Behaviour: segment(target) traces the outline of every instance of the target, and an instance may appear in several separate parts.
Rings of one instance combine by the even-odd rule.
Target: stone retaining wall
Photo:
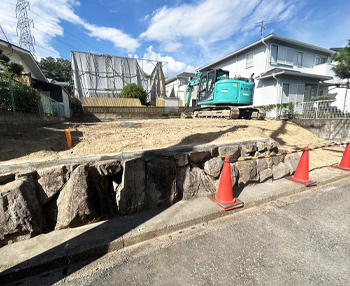
[[[79,226],[110,218],[116,213],[127,215],[144,210],[169,206],[182,199],[191,199],[201,196],[206,196],[217,191],[224,157],[228,156],[232,159],[251,156],[268,155],[285,151],[279,148],[277,143],[269,140],[253,140],[229,144],[177,147],[127,154],[123,154],[107,157],[102,160],[74,162],[48,166],[40,168],[38,164],[17,171],[0,174],[0,246],[17,241],[30,238],[46,230],[52,230]],[[296,153],[291,155],[248,161],[239,162],[231,164],[232,187],[243,187],[249,184],[274,180],[293,174],[300,158],[300,154]]]

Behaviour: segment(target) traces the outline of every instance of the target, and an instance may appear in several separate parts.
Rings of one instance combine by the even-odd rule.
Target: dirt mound
[[[173,146],[205,144],[219,142],[234,142],[252,139],[270,138],[276,141],[286,150],[293,150],[307,146],[313,147],[328,143],[293,123],[285,121],[273,120],[258,121],[254,120],[198,119],[160,119],[156,120],[144,120],[132,121],[139,124],[125,124],[125,122],[106,122],[81,124],[71,123],[58,124],[19,132],[14,130],[0,135],[1,144],[0,149],[0,164],[33,161],[51,160],[61,158],[69,158],[90,155],[112,154],[129,151],[156,149]],[[340,161],[342,153],[323,150],[310,151],[310,168],[329,165]],[[64,129],[70,129],[74,146],[68,150]]]

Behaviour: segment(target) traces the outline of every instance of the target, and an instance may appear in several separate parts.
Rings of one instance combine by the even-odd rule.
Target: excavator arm
[[[200,73],[199,73],[194,77],[190,77],[188,80],[188,82],[186,90],[185,106],[184,107],[183,113],[189,112],[189,108],[192,95],[193,89],[193,87],[199,84],[200,80]]]

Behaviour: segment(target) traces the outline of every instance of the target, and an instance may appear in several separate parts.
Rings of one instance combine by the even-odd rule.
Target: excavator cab
[[[213,93],[215,85],[216,82],[220,80],[227,79],[229,78],[229,71],[227,71],[220,69],[215,69],[213,70],[209,70],[205,72],[202,73],[200,78],[199,85],[197,100],[197,102],[203,101],[209,98]]]

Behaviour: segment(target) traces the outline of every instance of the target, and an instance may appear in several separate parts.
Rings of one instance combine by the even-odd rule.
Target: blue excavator
[[[258,119],[263,120],[266,116],[266,112],[260,108],[248,107],[253,104],[254,84],[255,86],[253,75],[250,78],[236,77],[232,79],[229,78],[229,71],[218,69],[212,69],[197,74],[193,77],[189,77],[186,92],[186,100],[184,110],[182,114],[182,118],[207,117],[222,117],[228,119]],[[198,86],[197,101],[197,107],[194,108],[190,114],[189,109],[190,102],[194,86]]]

